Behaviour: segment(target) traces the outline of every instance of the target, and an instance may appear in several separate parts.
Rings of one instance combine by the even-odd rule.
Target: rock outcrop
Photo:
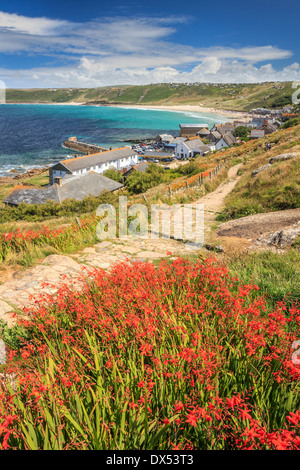
[[[300,155],[299,153],[293,152],[295,153],[291,153],[281,154],[270,158],[268,163],[258,168],[252,172],[251,176],[254,177],[259,173],[266,170],[272,166],[272,164],[273,164],[280,161],[285,161],[296,157]]]

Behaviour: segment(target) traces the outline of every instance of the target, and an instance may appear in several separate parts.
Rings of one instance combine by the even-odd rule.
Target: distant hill
[[[293,82],[267,82],[269,83],[251,84],[174,84],[170,83],[133,86],[117,86],[93,88],[37,89],[6,89],[6,103],[63,103],[74,102],[90,104],[111,105],[115,104],[140,105],[200,105],[227,110],[248,111],[254,108],[261,107],[276,108],[291,104],[293,90],[291,86]]]

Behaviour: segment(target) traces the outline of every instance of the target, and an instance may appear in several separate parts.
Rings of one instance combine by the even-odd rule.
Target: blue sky
[[[206,1],[198,0],[154,0],[147,2],[129,0],[125,3],[118,0],[81,0],[77,1],[63,0],[59,2],[30,0],[2,0],[0,6],[0,78],[9,88],[46,87],[88,87],[123,84],[140,84],[170,82],[232,82],[293,81],[300,80],[299,0]]]

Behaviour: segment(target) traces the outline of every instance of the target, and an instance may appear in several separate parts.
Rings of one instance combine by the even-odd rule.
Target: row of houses
[[[167,134],[162,134],[157,136],[156,140],[164,144],[165,150],[172,149],[176,158],[185,159],[198,155],[202,156],[211,151],[218,150],[232,145],[236,143],[236,139],[233,133],[236,126],[231,123],[224,124],[215,124],[210,130],[208,124],[180,124],[180,136],[174,137]]]
[[[211,128],[206,124],[199,124],[195,123],[189,124],[180,124],[180,136],[174,136],[166,134],[162,134],[157,136],[156,140],[164,144],[164,149],[173,149],[177,158],[188,158],[196,154],[200,155],[204,155],[209,151],[219,150],[230,146],[240,142],[239,138],[235,138],[234,131],[239,126],[244,126],[249,128],[249,138],[252,139],[260,138],[275,132],[281,124],[281,123],[273,118],[255,117],[248,121],[235,121],[222,124],[214,124]]]
[[[126,147],[115,149],[63,160],[53,165],[49,170],[49,185],[44,188],[37,188],[16,186],[9,196],[3,202],[12,206],[25,202],[29,204],[41,204],[49,200],[60,202],[66,199],[73,199],[80,200],[89,195],[97,196],[105,191],[116,191],[124,186],[102,175],[105,171],[112,168],[122,172],[125,180],[133,170],[146,171],[148,162],[139,163],[139,155],[135,148]],[[242,125],[250,128],[250,139],[262,137],[276,131],[280,124],[272,118],[260,117],[253,117],[252,121],[246,122],[235,121],[222,124],[214,124],[210,130],[207,124],[194,123],[190,124],[180,124],[180,135],[175,137],[167,134],[157,136],[156,141],[164,146],[164,151],[168,151],[178,159],[188,159],[198,155],[202,156],[212,151],[228,147],[238,142],[234,134],[234,129],[238,126]]]
[[[23,202],[30,204],[42,204],[49,200],[61,203],[66,199],[82,200],[86,195],[97,196],[106,191],[115,191],[122,188],[124,185],[102,175],[105,171],[111,168],[118,170],[124,171],[138,164],[138,155],[135,150],[128,147],[124,147],[112,150],[63,160],[53,165],[49,170],[49,185],[43,188],[34,188],[30,187],[16,186],[3,202],[7,205],[16,206]]]
[[[122,170],[138,163],[138,156],[137,151],[128,147],[124,147],[116,149],[98,153],[86,155],[74,158],[63,160],[52,166],[49,171],[49,183],[53,184],[57,178],[64,178],[69,175],[83,175],[91,171],[102,174],[110,168],[114,168],[116,170]]]

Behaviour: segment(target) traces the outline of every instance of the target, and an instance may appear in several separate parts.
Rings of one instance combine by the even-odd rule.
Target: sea
[[[63,142],[71,136],[76,136],[78,140],[110,149],[130,145],[137,139],[151,139],[162,133],[167,133],[175,136],[180,134],[179,124],[200,123],[205,123],[212,127],[214,123],[221,123],[229,120],[226,116],[210,113],[183,112],[159,110],[146,108],[76,105],[20,104],[1,104],[0,109],[0,176],[13,176],[13,170],[23,173],[33,168],[39,168],[50,166],[63,159],[73,156],[76,152],[64,147]]]

